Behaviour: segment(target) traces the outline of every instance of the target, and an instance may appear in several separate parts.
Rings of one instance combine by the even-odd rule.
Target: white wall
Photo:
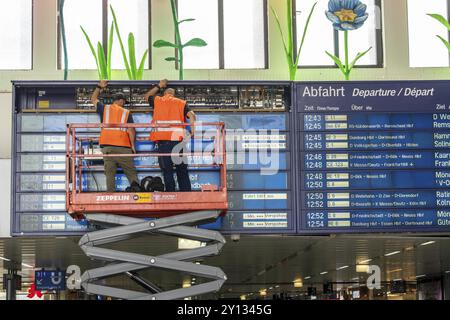
[[[2,110],[2,114],[0,117],[0,238],[10,237],[10,220],[11,182],[11,141],[12,119],[12,114],[11,93],[5,92],[0,92],[0,110]]]
[[[0,238],[10,237],[10,210],[11,188],[11,159],[0,159]]]
[[[0,93],[0,108],[1,112],[0,121],[0,159],[4,159],[11,158],[11,138],[12,116],[12,105],[11,101],[12,97],[11,93]]]

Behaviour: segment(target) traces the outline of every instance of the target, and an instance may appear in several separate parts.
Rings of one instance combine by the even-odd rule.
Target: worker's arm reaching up
[[[163,89],[167,87],[167,84],[168,80],[166,79],[162,79],[164,80],[160,80],[159,85],[157,85],[148,90],[144,95],[145,101],[149,101],[149,97],[154,96],[158,93],[160,89]]]
[[[136,153],[135,144],[135,140],[136,132],[134,128],[128,128],[127,130],[129,137],[131,145],[132,152],[135,153]]]
[[[108,81],[106,80],[101,80],[94,91],[91,97],[91,101],[96,108],[97,106],[97,102],[98,104],[99,100],[98,98],[102,90],[106,88],[108,85]]]
[[[195,134],[195,123],[197,118],[195,113],[192,110],[187,113],[186,117],[189,118],[191,131],[191,136],[194,136]]]

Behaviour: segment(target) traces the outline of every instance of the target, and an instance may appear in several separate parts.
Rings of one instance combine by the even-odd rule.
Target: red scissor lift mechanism
[[[211,150],[212,160],[211,164],[190,164],[190,168],[195,167],[217,168],[220,173],[220,186],[212,185],[202,186],[200,191],[186,192],[83,192],[83,174],[88,170],[99,169],[99,166],[91,165],[86,161],[108,157],[155,157],[173,155],[152,152],[135,154],[110,154],[106,155],[84,154],[83,143],[98,141],[99,130],[95,134],[93,130],[103,128],[146,128],[150,130],[158,128],[170,128],[170,125],[138,124],[71,124],[67,126],[66,147],[66,209],[74,219],[87,219],[91,223],[105,228],[87,233],[80,239],[79,244],[86,255],[93,259],[112,262],[108,265],[85,271],[80,284],[87,293],[115,297],[121,299],[141,299],[145,300],[168,299],[179,299],[218,291],[226,280],[226,276],[220,268],[192,263],[200,258],[219,254],[226,240],[218,231],[195,228],[196,225],[216,220],[221,215],[226,213],[227,207],[225,125],[221,123],[201,123],[201,128],[212,141],[213,150]],[[125,240],[142,235],[144,233],[161,234],[205,242],[206,246],[155,256],[151,256],[103,248],[97,246]],[[145,279],[136,272],[152,267],[181,272],[213,280],[185,288],[180,288],[166,291]],[[145,290],[137,291],[112,287],[95,283],[99,280],[124,273]],[[203,157],[203,146],[199,152],[191,152],[184,156]],[[141,165],[136,168],[158,168],[154,165]],[[198,140],[197,135],[191,139]],[[182,124],[185,128],[189,124]]]

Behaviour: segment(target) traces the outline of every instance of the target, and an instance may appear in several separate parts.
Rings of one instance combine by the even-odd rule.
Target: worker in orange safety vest
[[[102,79],[97,86],[91,98],[91,102],[96,106],[97,113],[99,114],[103,124],[121,124],[134,123],[129,110],[125,109],[126,99],[122,92],[113,96],[113,103],[110,105],[105,105],[99,101],[99,94],[108,86],[108,81]],[[136,153],[135,146],[135,137],[136,133],[134,128],[102,128],[99,141],[100,146],[103,154],[127,154]],[[134,162],[132,157],[104,157],[104,167],[106,178],[108,192],[115,192],[115,177],[118,167],[122,168],[131,186],[131,191],[140,191],[140,187]]]
[[[185,123],[188,117],[190,121],[191,137],[195,132],[196,114],[189,108],[184,100],[175,97],[175,90],[167,87],[168,80],[164,79],[154,86],[145,94],[144,98],[148,101],[151,108],[153,107],[152,123],[161,126],[153,129],[149,137],[151,141],[155,142],[158,153],[172,153],[174,149],[181,143],[186,143],[185,139],[187,136],[185,126],[178,125]],[[191,183],[189,178],[187,157],[183,156],[182,147],[179,154],[170,156],[162,156],[157,159],[163,175],[166,192],[175,192],[175,187],[174,172],[176,172],[179,187],[179,191],[186,192],[191,191]],[[157,95],[162,89],[165,89],[162,95]]]

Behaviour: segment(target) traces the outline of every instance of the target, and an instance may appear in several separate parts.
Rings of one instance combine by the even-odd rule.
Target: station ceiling
[[[260,290],[279,292],[305,291],[308,286],[316,286],[320,288],[323,283],[334,282],[337,287],[361,283],[365,283],[368,275],[357,271],[356,264],[378,265],[381,270],[382,282],[398,279],[414,282],[418,279],[443,276],[450,273],[450,238],[440,236],[432,237],[373,235],[301,237],[297,236],[241,236],[239,241],[233,241],[227,236],[227,243],[219,256],[204,258],[200,263],[221,267],[229,278],[216,297],[238,297],[243,294],[258,294]],[[22,281],[25,287],[34,280],[34,270],[42,268],[51,269],[59,268],[64,270],[70,265],[79,265],[82,272],[87,269],[100,266],[101,262],[91,260],[84,255],[77,243],[80,238],[69,237],[65,238],[18,238],[0,239],[0,269],[0,273],[5,273],[12,262],[21,268]],[[145,236],[115,244],[115,249],[150,255],[158,255],[178,250],[178,239],[173,237],[145,235]],[[141,273],[150,281],[162,287],[169,289],[180,287],[185,280],[193,279],[186,275],[155,269]],[[133,288],[131,280],[118,277],[111,282],[127,288]],[[303,288],[295,289],[293,283],[297,278],[303,281]]]

